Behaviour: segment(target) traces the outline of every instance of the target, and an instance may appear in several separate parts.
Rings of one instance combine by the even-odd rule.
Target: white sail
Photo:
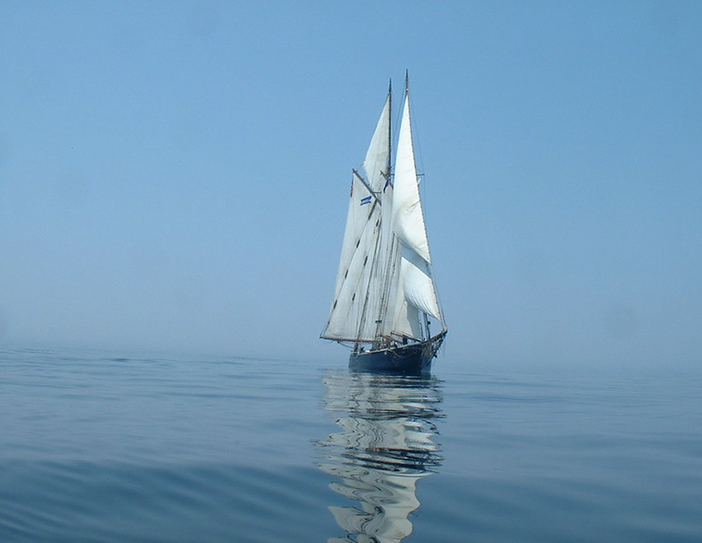
[[[367,179],[369,184],[376,193],[382,192],[386,184],[386,178],[389,174],[388,170],[390,146],[390,116],[391,98],[389,94],[386,100],[368,149],[363,164]]]
[[[338,288],[332,307],[327,328],[323,335],[331,339],[350,340],[359,339],[369,341],[373,339],[374,329],[362,329],[362,324],[364,313],[364,308],[367,304],[369,296],[373,296],[373,292],[369,289],[370,275],[377,237],[373,217],[378,215],[377,204],[374,209],[365,212],[370,220],[366,221],[366,227],[358,237],[357,242],[352,243],[353,250],[347,264],[341,266],[338,275]]]
[[[401,294],[396,300],[394,307],[391,336],[418,340],[422,338],[422,331],[419,320],[419,314],[417,308],[413,305],[409,303],[405,296]],[[401,277],[398,285],[398,289],[400,293],[404,292]]]
[[[386,182],[384,175],[388,175],[389,152],[390,100],[388,95],[365,158],[364,165],[366,176],[365,183],[355,171],[353,178],[345,232],[337,278],[334,298],[327,327],[322,336],[329,339],[372,341],[377,333],[377,323],[383,288],[379,284],[383,270],[380,261],[385,252],[381,241],[382,223],[382,209],[381,200]]]
[[[402,280],[404,296],[409,303],[417,309],[439,320],[441,316],[433,280],[429,269],[429,265],[412,250],[407,248],[403,248],[400,269]]]
[[[406,96],[401,124],[397,153],[393,200],[393,226],[396,234],[402,243],[400,270],[402,292],[409,305],[441,321],[441,314],[430,269],[430,254],[419,191],[413,147],[409,105],[408,97]],[[398,324],[403,315],[397,315]]]
[[[419,192],[413,146],[410,118],[409,100],[406,98],[400,129],[395,169],[393,207],[393,224],[395,232],[405,246],[413,250],[427,262],[430,262],[430,258],[428,242]]]

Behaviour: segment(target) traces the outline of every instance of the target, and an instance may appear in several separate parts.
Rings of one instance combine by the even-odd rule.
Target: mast
[[[386,341],[383,331],[385,320],[389,318],[388,311],[389,298],[393,274],[393,250],[395,246],[395,237],[391,229],[392,205],[392,81],[390,79],[388,89],[388,106],[387,159],[384,172],[381,172],[385,180],[382,192],[387,204],[381,213],[381,229],[382,251],[380,257],[381,272],[383,276],[380,286],[380,300],[375,317],[375,345],[379,346]]]
[[[377,232],[371,269],[359,327],[359,337],[353,347],[354,352],[358,352],[363,344],[369,342],[360,338],[361,330],[366,329],[366,319],[371,319],[369,324],[374,330],[372,343],[372,348],[379,348],[382,342],[382,326],[387,313],[387,304],[389,280],[388,273],[391,262],[391,256],[386,260],[389,243],[392,243],[392,231],[389,229],[392,203],[391,194],[388,188],[392,189],[391,176],[392,152],[392,83],[390,79],[386,101],[387,105],[387,156],[383,168],[378,172],[383,180],[382,187],[377,185],[378,193],[373,195],[382,208],[379,213],[375,227]],[[376,302],[372,308],[368,307],[370,296],[375,296]],[[367,171],[366,175],[374,175]],[[386,205],[382,206],[384,200]],[[354,174],[358,175],[355,169]]]
[[[392,82],[391,78],[389,82],[388,95],[389,106],[388,123],[388,154],[386,170],[386,176],[387,174],[386,182],[390,183],[391,179],[392,163]]]

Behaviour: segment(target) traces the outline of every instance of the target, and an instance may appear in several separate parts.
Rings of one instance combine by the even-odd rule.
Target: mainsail
[[[445,328],[430,267],[430,255],[419,191],[412,139],[408,90],[406,89],[403,113],[400,127],[394,177],[391,165],[391,90],[385,102],[363,164],[364,177],[354,169],[344,239],[330,316],[322,338],[381,346],[395,340],[421,340],[430,337],[426,328],[427,316],[436,319]]]

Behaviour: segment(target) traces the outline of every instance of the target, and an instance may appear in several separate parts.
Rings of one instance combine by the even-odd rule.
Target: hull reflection
[[[398,543],[411,534],[413,527],[410,516],[420,505],[416,492],[417,481],[436,471],[441,464],[440,448],[434,439],[437,434],[436,423],[441,416],[441,382],[434,377],[419,377],[383,375],[364,373],[341,373],[328,376],[323,380],[326,388],[325,409],[333,416],[341,430],[316,444],[323,449],[324,461],[319,463],[320,469],[334,477],[330,487],[340,494],[358,503],[351,505],[331,505],[330,509],[340,527],[347,533],[346,537],[328,539],[332,543],[353,541],[358,542]]]

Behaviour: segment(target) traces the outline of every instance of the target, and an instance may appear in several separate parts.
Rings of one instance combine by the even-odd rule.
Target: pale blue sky
[[[346,350],[318,339],[327,317],[344,225],[351,168],[360,166],[391,77],[399,90],[405,69],[410,71],[427,221],[438,284],[450,331],[441,364],[578,365],[699,364],[702,346],[702,2],[4,2],[0,14],[0,343],[31,346],[69,345],[133,349],[143,348],[345,362]]]

